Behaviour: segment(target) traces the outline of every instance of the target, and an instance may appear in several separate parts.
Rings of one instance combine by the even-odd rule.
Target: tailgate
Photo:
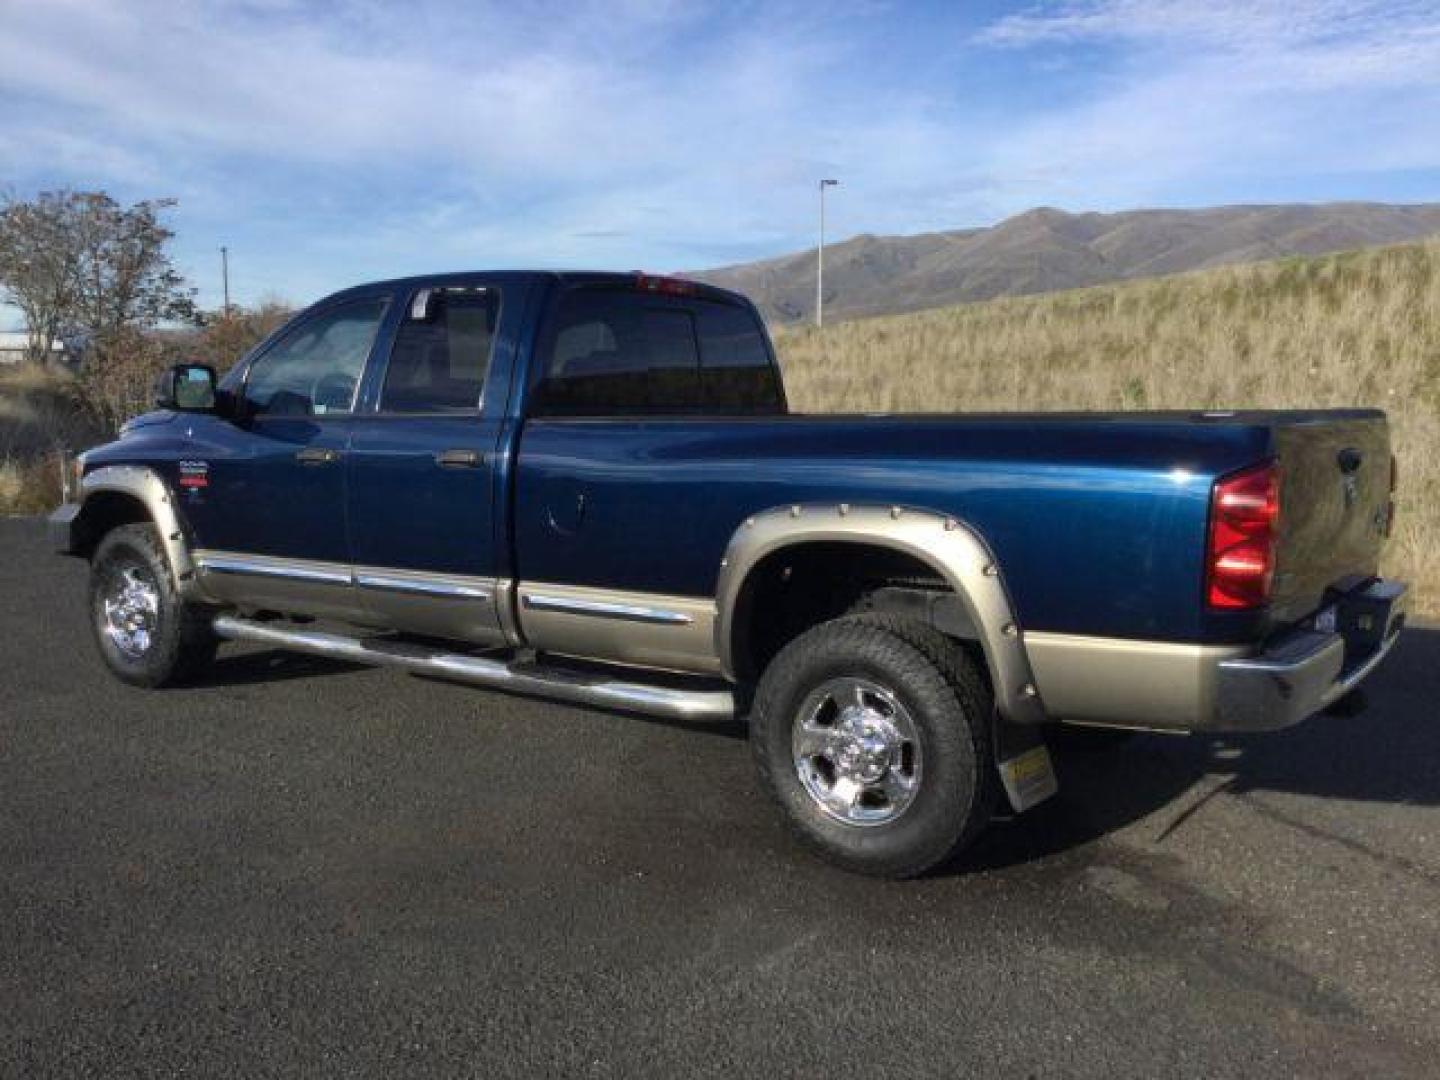
[[[1271,615],[1279,622],[1295,622],[1318,609],[1330,588],[1346,589],[1377,573],[1390,501],[1391,465],[1388,425],[1383,413],[1325,419],[1324,414],[1310,414],[1303,419],[1279,420],[1274,431],[1281,472],[1280,540]]]

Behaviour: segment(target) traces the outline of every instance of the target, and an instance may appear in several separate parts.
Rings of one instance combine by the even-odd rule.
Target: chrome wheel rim
[[[911,716],[892,691],[874,682],[856,677],[840,677],[824,682],[806,697],[795,718],[792,734],[792,753],[796,774],[808,796],[831,818],[856,827],[890,824],[911,806],[920,787],[922,761],[918,731]]]
[[[151,648],[159,623],[159,592],[152,577],[146,569],[133,565],[119,568],[110,575],[103,595],[101,616],[103,632],[118,651],[131,658],[140,658]]]

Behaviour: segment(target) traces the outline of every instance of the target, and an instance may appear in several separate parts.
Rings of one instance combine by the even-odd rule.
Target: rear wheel
[[[174,578],[155,528],[148,523],[119,526],[104,537],[92,557],[89,590],[92,627],[101,656],[115,676],[135,686],[156,687],[190,679],[213,659],[218,645],[204,610],[184,603],[174,586]]]
[[[824,857],[851,870],[887,877],[912,877],[951,857],[985,827],[994,798],[994,771],[991,756],[991,695],[975,663],[940,633],[921,624],[887,616],[849,616],[819,625],[794,639],[775,657],[762,676],[751,715],[751,740],[761,779],[799,838]]]

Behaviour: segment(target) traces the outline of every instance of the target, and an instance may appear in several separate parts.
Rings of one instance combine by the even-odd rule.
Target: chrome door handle
[[[310,447],[298,451],[294,457],[300,464],[311,465],[332,464],[340,459],[341,455],[339,451],[329,448]]]
[[[441,467],[452,468],[475,468],[483,464],[485,460],[485,455],[478,451],[471,449],[451,449],[436,453],[436,461]]]

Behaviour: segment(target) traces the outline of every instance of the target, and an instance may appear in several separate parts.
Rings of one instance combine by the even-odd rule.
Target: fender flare
[[[976,529],[957,518],[928,510],[896,506],[832,504],[790,504],[766,510],[746,519],[732,535],[721,563],[717,585],[716,650],[726,677],[735,679],[735,612],[742,590],[752,571],[764,558],[788,547],[806,543],[865,543],[904,552],[928,564],[946,581],[965,606],[977,631],[989,669],[999,715],[1016,724],[1039,724],[1047,719],[1026,651],[1022,632],[996,558]]]
[[[123,494],[135,499],[143,506],[157,529],[172,571],[177,592],[185,599],[197,597],[200,592],[196,570],[170,488],[156,471],[144,466],[116,465],[100,467],[86,474],[80,481],[81,519],[92,496],[106,491]]]

